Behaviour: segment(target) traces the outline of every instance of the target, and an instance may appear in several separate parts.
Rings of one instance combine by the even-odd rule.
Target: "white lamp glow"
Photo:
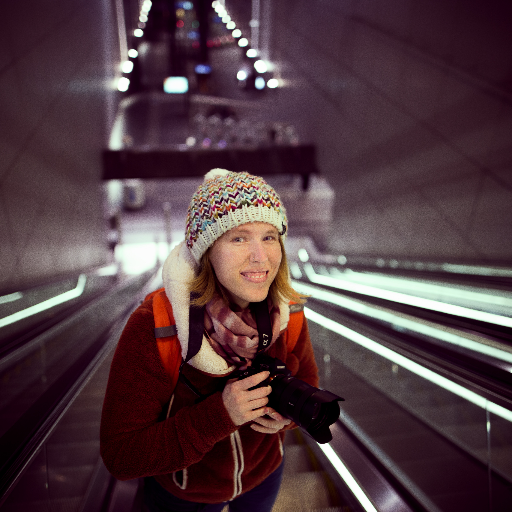
[[[130,80],[126,77],[121,77],[118,82],[117,87],[118,90],[122,92],[123,92],[127,91],[130,83]]]

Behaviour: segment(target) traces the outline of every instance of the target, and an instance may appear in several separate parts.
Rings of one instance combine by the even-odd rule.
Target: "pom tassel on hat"
[[[219,176],[225,176],[231,174],[231,171],[230,171],[224,169],[217,168],[210,170],[204,177],[204,182],[208,181],[215,178]]]

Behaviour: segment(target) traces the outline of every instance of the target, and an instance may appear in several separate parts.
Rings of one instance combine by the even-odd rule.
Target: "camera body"
[[[293,421],[321,444],[329,442],[333,438],[328,427],[339,418],[340,410],[338,402],[344,399],[328,391],[319,389],[291,376],[291,372],[282,361],[264,354],[260,354],[253,361],[251,366],[239,372],[238,379],[240,380],[263,371],[270,371],[270,376],[256,387],[271,385],[272,391],[268,397],[268,405],[285,417]]]
[[[264,354],[256,357],[252,364],[252,365],[245,370],[239,371],[238,380],[241,380],[264,371],[269,371],[270,373],[269,377],[255,387],[250,389],[254,389],[271,385],[273,391],[268,397],[269,401],[268,406],[278,410],[276,407],[274,390],[272,383],[276,378],[280,379],[290,377],[291,373],[282,361]],[[286,414],[280,413],[284,416]]]

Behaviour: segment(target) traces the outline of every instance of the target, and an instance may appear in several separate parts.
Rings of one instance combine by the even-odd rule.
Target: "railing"
[[[306,309],[323,387],[346,397],[339,422],[332,427],[333,441],[328,445],[312,445],[339,487],[352,496],[354,510],[375,511],[454,511],[470,509],[495,511],[506,510],[512,495],[512,469],[509,462],[512,410],[510,370],[503,351],[483,353],[476,345],[461,346],[448,337],[464,336],[478,345],[477,336],[430,324],[420,319],[339,292],[304,281],[296,288],[312,295]],[[32,351],[40,359],[47,356],[52,345],[62,351],[54,362],[46,360],[43,371],[32,380],[31,400],[17,418],[4,413],[11,426],[0,439],[3,466],[0,480],[3,502],[55,428],[64,413],[111,351],[134,303],[131,299],[149,278],[147,274],[87,307],[59,331],[55,330]],[[90,483],[79,510],[98,510],[99,498],[108,492],[109,477],[101,465],[91,468]],[[79,345],[81,339],[92,337],[72,358],[63,348],[65,339],[79,326],[86,336],[74,340]],[[51,369],[64,359],[70,363],[54,376]],[[133,499],[135,488],[123,493],[116,485],[114,493]],[[15,363],[22,366],[31,354],[20,354]],[[113,326],[105,320],[115,317],[121,319]],[[401,324],[397,319],[407,320],[408,324]],[[23,375],[34,373],[33,367]],[[158,287],[154,282],[147,289]],[[89,316],[96,320],[88,324]],[[421,326],[431,330],[420,331]]]
[[[0,506],[4,502],[49,436],[55,429],[63,415],[115,345],[128,316],[146,293],[158,285],[159,277],[155,282],[153,270],[120,283],[66,319],[32,340],[28,349],[22,346],[0,361],[0,371],[3,384],[0,396],[0,408],[3,419],[0,434]]]
[[[510,294],[501,287],[495,292],[489,291],[489,300],[486,308],[483,289],[468,290],[456,299],[466,303],[452,310],[447,306],[436,311],[410,304],[402,305],[395,294],[391,300],[374,296],[379,275],[367,274],[365,286],[349,286],[350,271],[343,277],[339,268],[307,262],[295,264],[303,277],[294,283],[295,289],[311,295],[306,311],[321,377],[321,386],[345,397],[339,424],[333,428],[332,456],[344,463],[376,510],[396,510],[385,506],[389,501],[398,503],[392,489],[402,489],[400,507],[412,506],[413,510],[445,511],[474,510],[506,511],[512,499],[512,368],[511,331],[506,306]],[[354,465],[354,447],[361,444],[375,465],[360,464],[364,456]],[[477,319],[465,314],[471,309],[470,300],[474,300],[475,318],[481,313],[485,319]],[[389,473],[385,481],[399,483],[385,490],[381,476]],[[413,295],[421,297],[420,282]]]

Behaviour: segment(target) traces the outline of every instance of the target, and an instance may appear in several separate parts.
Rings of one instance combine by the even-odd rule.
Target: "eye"
[[[232,239],[232,242],[239,243],[243,242],[244,240],[245,239],[241,236],[237,236]]]

